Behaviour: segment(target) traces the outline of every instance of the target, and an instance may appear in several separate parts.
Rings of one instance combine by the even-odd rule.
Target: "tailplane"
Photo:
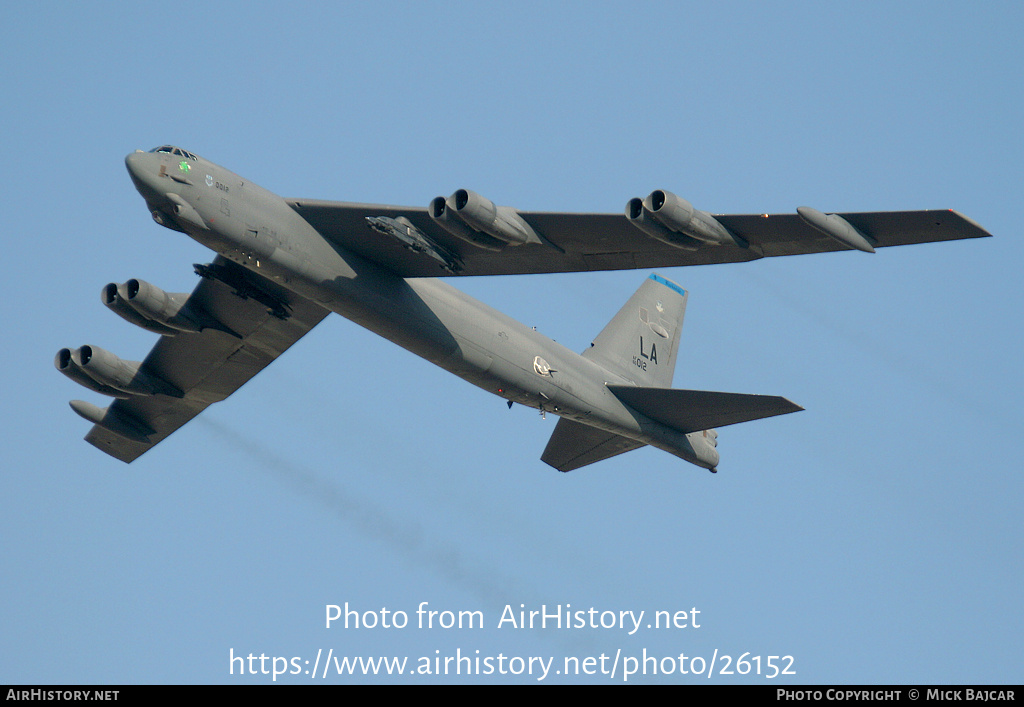
[[[629,408],[672,431],[686,435],[686,439],[678,442],[655,441],[648,437],[641,441],[565,418],[560,419],[540,459],[559,470],[566,472],[645,446],[647,442],[714,471],[718,461],[716,428],[798,411],[804,409],[783,397],[675,389],[671,387],[688,295],[680,286],[656,274],[652,274],[599,334],[583,356],[610,372],[622,376],[633,385],[607,384],[608,390]]]
[[[759,395],[615,385],[608,385],[608,389],[626,405],[652,420],[688,436],[691,445],[706,445],[712,458],[711,465],[717,464],[717,432],[714,428],[800,411],[802,407],[780,396]],[[558,423],[540,459],[563,473],[645,446],[642,442],[564,418]]]
[[[780,396],[774,396],[615,385],[608,385],[608,389],[623,402],[635,410],[655,421],[680,432],[689,433],[800,411],[802,407]]]
[[[645,446],[643,442],[637,441],[566,418],[560,418],[552,435],[540,459],[560,471],[566,472]]]

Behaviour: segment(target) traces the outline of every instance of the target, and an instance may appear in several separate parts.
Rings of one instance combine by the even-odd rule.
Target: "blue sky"
[[[419,658],[456,655],[554,658],[601,656],[714,657],[793,656],[794,677],[713,675],[721,683],[1020,683],[1022,646],[1022,406],[1019,206],[1022,180],[1021,10],[1018,3],[519,3],[497,10],[490,3],[378,3],[366,4],[178,3],[172,12],[156,5],[27,3],[8,10],[0,76],[7,276],[4,292],[4,457],[0,496],[0,683],[270,683],[271,676],[229,674],[231,652],[313,660],[317,654]],[[715,213],[787,212],[806,204],[825,211],[956,208],[995,234],[993,239],[660,271],[691,292],[675,386],[787,396],[807,412],[722,429],[718,476],[647,448],[562,476],[538,460],[555,422],[491,396],[334,315],[247,385],[129,467],[81,442],[88,426],[65,405],[70,398],[103,401],[57,374],[50,361],[59,348],[90,343],[139,361],[154,337],[107,313],[97,297],[103,284],[138,276],[172,292],[192,290],[192,264],[213,257],[201,246],[152,222],[123,167],[125,153],[177,143],[284,196],[420,205],[463,186],[521,209],[618,212],[631,197],[664,187]],[[455,285],[576,350],[583,350],[649,272],[460,279]],[[497,624],[504,608],[521,606],[610,611],[700,610],[700,629],[515,629]],[[347,603],[361,611],[406,611],[406,629],[324,628],[325,605]],[[436,611],[480,611],[483,629],[418,629],[415,610],[423,601]],[[375,682],[536,682],[524,675],[373,677]],[[609,675],[550,675],[543,682],[611,683]],[[709,681],[677,673],[633,677],[631,681]],[[277,681],[310,682],[304,672]],[[371,680],[331,675],[326,682]]]

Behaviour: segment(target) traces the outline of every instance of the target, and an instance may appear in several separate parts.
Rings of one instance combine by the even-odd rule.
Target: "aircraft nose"
[[[132,177],[137,178],[140,176],[141,165],[143,152],[137,151],[126,156],[125,161],[127,169]]]
[[[125,161],[126,167],[136,188],[147,201],[160,195],[159,181],[153,164],[152,156],[139,150],[126,156]]]

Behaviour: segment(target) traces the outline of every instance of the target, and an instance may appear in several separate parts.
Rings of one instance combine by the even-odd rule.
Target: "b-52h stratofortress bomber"
[[[688,292],[659,274],[651,274],[582,355],[576,353],[461,292],[437,277],[641,269],[749,261],[765,257],[854,249],[873,253],[877,247],[990,236],[977,223],[951,210],[827,214],[802,206],[796,214],[712,215],[663,189],[628,202],[624,214],[520,212],[463,189],[420,208],[282,198],[188,151],[171,145],[126,156],[127,169],[157,224],[184,233],[218,253],[211,263],[193,266],[201,279],[192,293],[168,293],[137,278],[102,288],[102,302],[127,320],[161,336],[143,362],[128,362],[92,344],[58,351],[54,363],[61,372],[91,390],[116,398],[106,409],[77,399],[70,407],[94,425],[84,439],[119,460],[130,463],[215,402],[226,398],[314,327],[332,310],[491,393],[560,417],[541,459],[563,473],[649,444],[715,473],[719,462],[716,428],[803,409],[782,397],[671,389]]]

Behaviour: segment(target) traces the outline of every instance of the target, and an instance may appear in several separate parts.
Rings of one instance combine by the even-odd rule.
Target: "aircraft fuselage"
[[[183,232],[218,253],[312,301],[343,316],[495,395],[659,448],[698,466],[713,469],[720,459],[716,450],[697,433],[684,434],[650,419],[625,405],[606,386],[632,383],[447,284],[434,278],[404,278],[327,240],[282,198],[200,157],[137,152],[126,157],[127,169],[158,223]],[[367,227],[367,239],[377,235]]]

